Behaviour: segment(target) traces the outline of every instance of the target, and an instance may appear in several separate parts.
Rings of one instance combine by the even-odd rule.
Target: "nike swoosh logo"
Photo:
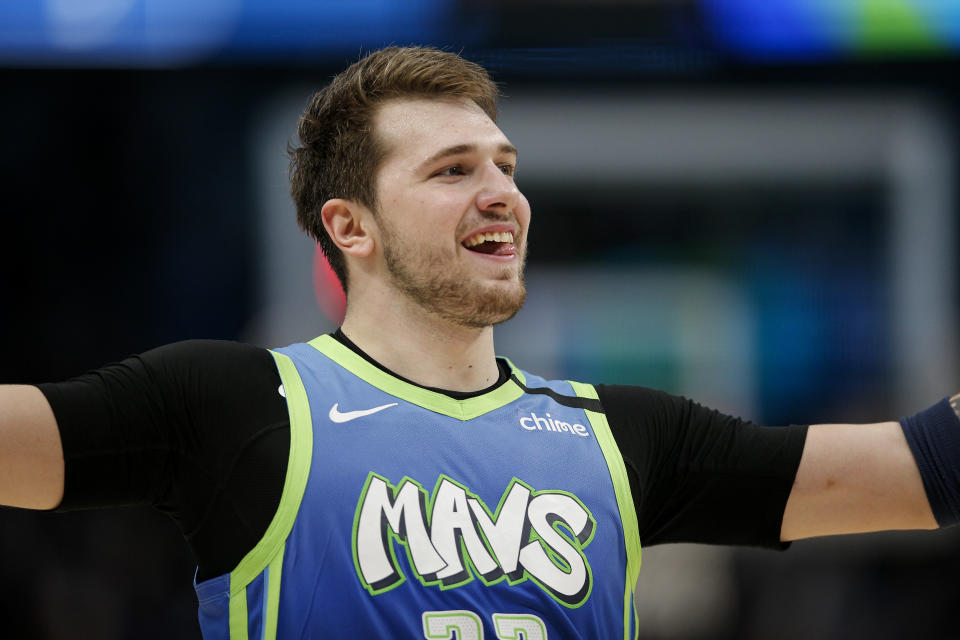
[[[338,403],[334,403],[329,412],[329,417],[333,422],[342,423],[373,414],[386,409],[397,405],[397,402],[392,403],[376,407],[370,409],[342,412],[338,411]]]

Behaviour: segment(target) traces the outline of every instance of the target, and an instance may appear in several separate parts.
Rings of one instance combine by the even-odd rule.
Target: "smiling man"
[[[812,536],[890,529],[932,528],[954,523],[960,510],[957,403],[943,402],[900,423],[764,428],[651,389],[545,380],[495,356],[493,326],[517,314],[525,298],[523,268],[531,209],[514,181],[519,153],[496,125],[496,88],[483,69],[452,54],[421,48],[389,48],[360,59],[315,96],[299,123],[300,145],[292,150],[292,189],[300,225],[317,239],[347,292],[346,318],[336,333],[274,350],[226,342],[192,341],[168,345],[65,382],[0,388],[0,503],[38,509],[151,504],[174,517],[196,557],[201,627],[206,638],[634,638],[639,631],[632,600],[642,544],[685,541],[779,547],[786,541]]]
[[[366,205],[351,199],[337,198],[326,200],[313,224],[322,223],[322,229],[309,228],[318,238],[325,232],[340,252],[365,266],[350,270],[350,304],[342,327],[346,334],[367,332],[380,337],[383,318],[393,315],[430,340],[402,347],[407,354],[412,346],[421,349],[428,360],[435,352],[439,361],[426,364],[421,382],[463,390],[476,390],[476,383],[496,380],[492,347],[492,326],[514,316],[526,297],[522,273],[531,208],[513,181],[518,153],[482,108],[469,99],[432,100],[415,96],[395,99],[381,106],[372,120],[377,141],[386,156],[377,169],[375,200]],[[455,330],[452,343],[476,343],[478,357],[474,370],[436,371],[442,359],[435,338]],[[463,361],[461,347],[456,347],[450,361]],[[378,353],[396,342],[386,340]]]

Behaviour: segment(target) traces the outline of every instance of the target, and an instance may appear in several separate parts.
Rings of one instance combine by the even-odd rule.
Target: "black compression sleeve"
[[[60,431],[65,460],[65,494],[60,510],[150,503],[173,517],[186,538],[199,564],[201,579],[230,571],[262,536],[274,514],[282,490],[289,448],[289,423],[285,400],[278,392],[280,381],[272,356],[264,349],[230,342],[195,340],[164,346],[64,382],[38,385],[52,406]]]
[[[200,566],[200,580],[230,571],[263,535],[276,510],[284,481],[289,445],[289,423],[285,401],[277,391],[280,381],[272,357],[265,349],[218,341],[189,341],[163,347],[62,383],[39,385],[53,408],[60,429],[66,463],[66,488],[61,510],[149,503],[172,515],[185,535]],[[691,541],[776,546],[784,506],[803,445],[804,428],[764,429],[707,410],[686,400],[643,388],[601,386],[597,388],[625,462],[638,512],[643,543]]]
[[[795,477],[806,436],[806,426],[762,427],[705,408],[687,399],[640,387],[597,385],[598,394],[625,462],[638,516],[641,542],[646,545],[673,542],[692,542],[784,548],[779,539],[784,509]]]

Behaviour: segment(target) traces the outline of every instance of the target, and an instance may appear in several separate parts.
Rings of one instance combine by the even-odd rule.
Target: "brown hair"
[[[483,68],[452,53],[424,47],[389,47],[367,55],[333,78],[332,82],[313,96],[298,125],[299,146],[289,148],[291,189],[299,226],[316,239],[345,290],[347,283],[345,258],[326,233],[320,213],[325,202],[333,197],[353,200],[377,212],[375,173],[387,153],[373,130],[373,120],[378,107],[388,100],[402,98],[468,99],[476,103],[492,120],[496,121],[498,89]]]

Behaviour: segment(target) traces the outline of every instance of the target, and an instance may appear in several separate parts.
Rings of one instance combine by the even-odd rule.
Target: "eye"
[[[463,168],[459,165],[455,165],[443,169],[439,171],[433,175],[440,176],[460,176],[465,175]]]
[[[500,164],[499,167],[502,173],[507,176],[514,176],[516,169],[514,165],[510,164]]]

